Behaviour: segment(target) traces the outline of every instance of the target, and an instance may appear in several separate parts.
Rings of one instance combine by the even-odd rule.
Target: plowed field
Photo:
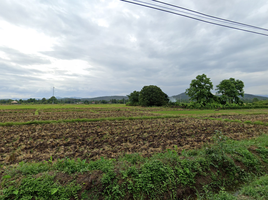
[[[211,142],[216,130],[221,132],[229,137],[237,140],[254,137],[268,131],[267,126],[236,123],[188,118],[178,118],[174,119],[165,119],[121,121],[86,122],[76,123],[64,123],[36,125],[25,125],[6,127],[0,127],[0,133],[1,137],[0,144],[0,163],[17,163],[21,161],[34,161],[48,160],[52,155],[53,159],[68,157],[87,159],[89,158],[94,160],[100,158],[101,156],[109,158],[115,158],[125,153],[140,153],[145,156],[150,156],[154,153],[164,151],[167,149],[174,149],[175,144],[179,153],[183,149],[197,148],[201,147],[204,143]]]
[[[0,116],[4,116],[2,117],[9,116],[14,116],[29,115],[34,115],[36,109],[7,109],[1,110],[0,108]]]
[[[53,110],[39,110],[38,115],[34,115],[34,112],[20,113],[19,114],[14,112],[5,112],[4,114],[0,115],[0,122],[20,122],[47,120],[56,120],[77,119],[85,118],[88,119],[92,119],[116,117],[132,117],[153,116],[158,116],[162,114],[160,114],[147,112],[145,111],[135,111],[124,109],[109,110],[105,109],[75,109],[77,110],[71,109],[57,109]]]

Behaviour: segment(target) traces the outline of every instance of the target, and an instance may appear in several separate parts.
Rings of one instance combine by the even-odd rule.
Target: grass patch
[[[268,123],[266,123],[259,121],[248,121],[250,120],[243,121],[236,119],[233,120],[231,119],[215,118],[211,117],[196,117],[199,119],[205,119],[214,120],[228,122],[232,122],[241,123],[250,124],[263,125],[268,126]]]
[[[7,186],[2,190],[2,194],[1,199],[15,199],[13,200],[22,199],[30,199],[38,197],[38,199],[50,200],[51,199],[69,199],[72,197],[78,197],[77,193],[81,188],[81,186],[74,184],[76,183],[71,182],[64,186],[59,184],[58,182],[54,182],[54,179],[56,175],[50,175],[49,173],[46,173],[42,174],[38,177],[31,176],[23,177],[18,183],[17,181],[4,183],[2,186]],[[19,184],[19,187],[16,185]]]
[[[0,126],[4,126],[23,125],[40,124],[44,124],[61,123],[67,123],[84,122],[88,122],[107,121],[115,121],[130,120],[134,120],[153,119],[158,119],[173,118],[177,118],[181,116],[170,116],[166,115],[168,116],[151,116],[133,117],[122,117],[104,118],[89,119],[85,118],[74,119],[58,120],[39,120],[24,122],[10,122],[0,123]]]
[[[249,184],[249,185],[243,187],[240,191],[240,196],[242,195],[244,196],[251,197],[255,199],[268,199],[268,175],[264,175],[266,176],[263,176],[258,179],[257,179]]]
[[[198,115],[215,114],[224,115],[228,114],[232,115],[231,114],[267,114],[267,111],[268,109],[254,109],[248,110],[250,109],[232,110],[216,110],[218,111],[212,110],[189,110],[183,109],[185,110],[174,110],[154,111],[151,112],[155,113],[165,114],[178,115]]]

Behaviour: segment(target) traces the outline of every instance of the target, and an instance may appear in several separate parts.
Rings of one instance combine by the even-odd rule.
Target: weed
[[[4,190],[3,188],[1,199],[11,199],[11,198],[16,200],[19,199],[30,199],[35,198],[48,200],[51,199],[66,199],[76,195],[77,193],[81,188],[82,187],[74,184],[75,183],[70,183],[70,184],[66,186],[62,186],[57,183],[54,182],[54,175],[52,176],[48,174],[44,174],[38,178],[36,178],[28,176],[22,179],[20,183],[16,186],[11,183],[8,188],[7,186]]]

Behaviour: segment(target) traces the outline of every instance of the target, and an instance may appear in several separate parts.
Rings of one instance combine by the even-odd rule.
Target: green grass
[[[255,180],[248,185],[244,186],[240,191],[239,194],[245,196],[251,197],[255,199],[268,199],[268,175],[265,175]]]
[[[217,118],[207,117],[196,117],[200,119],[205,119],[214,120],[228,122],[234,122],[241,123],[252,124],[261,125],[268,126],[268,123],[263,122],[259,121],[249,121],[249,120],[242,122],[241,120],[235,119],[234,120],[230,119]]]
[[[197,115],[214,114],[267,114],[268,110],[268,109],[251,109],[253,110],[246,109],[242,110],[244,109],[239,110],[239,109],[237,110],[217,110],[219,111],[211,110],[177,110],[169,111],[171,110],[165,111],[151,111],[154,113],[166,114],[175,115]]]
[[[222,188],[218,193],[214,193],[210,191],[205,191],[207,192],[205,198],[205,199],[209,200],[248,200],[263,200],[268,199],[268,175],[264,175],[264,176],[252,178],[254,179],[251,182],[244,185],[237,191],[233,192],[229,192],[224,189],[226,188]],[[204,199],[201,195],[198,199],[200,200]]]

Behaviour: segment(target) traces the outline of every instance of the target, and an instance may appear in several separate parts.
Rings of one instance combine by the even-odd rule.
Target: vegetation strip
[[[0,126],[5,126],[22,125],[41,124],[61,123],[67,123],[84,122],[88,122],[107,121],[116,121],[129,120],[133,120],[152,119],[156,119],[175,118],[180,118],[181,116],[166,115],[164,116],[152,116],[134,117],[126,117],[108,118],[89,119],[84,118],[82,119],[76,119],[58,120],[53,120],[37,121],[19,122],[12,122],[0,123]]]
[[[215,120],[229,122],[235,122],[239,123],[254,124],[268,126],[268,123],[266,123],[259,121],[243,121],[245,122],[238,120],[224,119],[220,118],[204,117],[195,117],[199,119],[204,119]]]
[[[242,141],[235,141],[226,137],[220,132],[216,132],[213,145],[206,146],[199,150],[194,150],[184,151],[179,154],[176,150],[169,150],[165,153],[154,154],[151,158],[145,158],[137,154],[128,154],[118,159],[106,159],[102,158],[96,161],[76,160],[67,158],[55,160],[51,157],[49,161],[34,163],[28,163],[20,162],[19,165],[7,167],[0,175],[1,180],[0,193],[0,199],[30,199],[34,198],[43,199],[69,199],[73,198],[78,199],[195,199],[196,195],[200,199],[212,199],[211,196],[207,191],[217,191],[222,188],[229,189],[251,180],[252,174],[261,176],[268,171],[268,135],[263,135],[255,139]]]

